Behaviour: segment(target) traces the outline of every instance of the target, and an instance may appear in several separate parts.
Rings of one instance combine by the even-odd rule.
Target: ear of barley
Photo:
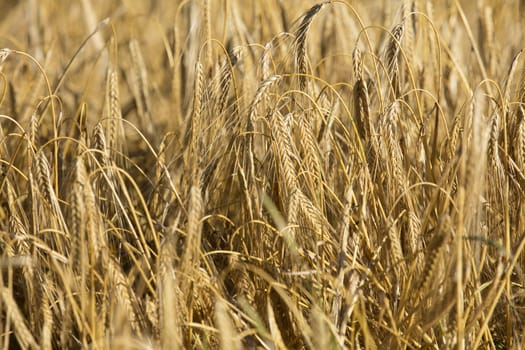
[[[267,308],[269,328],[273,343],[277,349],[286,349],[286,347],[280,330],[276,320],[275,313],[272,306],[270,297],[268,299],[267,304]]]
[[[5,307],[7,316],[12,324],[13,331],[19,344],[24,348],[30,348],[37,349],[38,345],[34,338],[33,334],[27,326],[23,315],[17,304],[13,298],[11,291],[7,287],[3,286],[3,281],[1,286],[0,284],[0,299]]]
[[[37,188],[37,192],[41,195],[44,201],[45,205],[49,207],[52,214],[51,218],[56,221],[56,227],[67,235],[68,231],[67,225],[64,218],[61,207],[54,189],[52,185],[50,165],[44,152],[40,151],[36,153],[32,167],[32,171],[35,175]],[[65,252],[64,247],[61,239],[55,239],[54,244],[60,253]],[[49,218],[44,218],[42,219],[46,220]]]
[[[39,119],[38,116],[34,114],[32,114],[29,121],[29,136],[30,144],[32,147],[35,152],[39,147],[40,145]]]
[[[408,228],[407,233],[403,235],[403,246],[406,247],[405,251],[414,259],[419,263],[415,266],[420,268],[421,264],[420,264],[422,257],[421,251],[423,247],[422,245],[422,241],[421,222],[418,215],[412,210],[410,208],[407,214]]]
[[[405,258],[402,248],[401,239],[399,231],[395,223],[391,223],[387,229],[387,233],[390,243],[390,254],[392,259],[391,263],[397,276],[401,276],[405,273],[406,269],[406,265]]]
[[[481,7],[479,10],[479,16],[478,20],[479,26],[479,46],[482,56],[484,63],[487,67],[487,71],[492,74],[494,74],[495,66],[495,59],[494,55],[495,49],[495,41],[494,34],[495,32],[492,7],[485,5],[481,5]]]
[[[236,53],[230,51],[225,59],[219,70],[219,78],[215,93],[215,105],[216,113],[219,114],[223,113],[227,107],[228,97],[230,93],[231,88],[233,84],[233,69],[237,63],[239,59]],[[234,100],[234,104],[236,103]]]
[[[112,259],[105,261],[108,275],[106,277],[111,287],[110,294],[110,299],[112,302],[116,311],[124,312],[126,316],[124,322],[126,322],[125,327],[128,326],[135,332],[140,335],[142,331],[142,321],[139,314],[137,314],[135,296],[130,287],[126,277],[123,273],[119,264]]]
[[[227,307],[224,301],[218,300],[216,304],[215,311],[215,321],[219,328],[220,340],[221,345],[221,349],[228,349],[237,350],[241,349],[241,345],[238,339],[234,326],[228,313]]]
[[[202,107],[204,91],[204,81],[203,83],[204,75],[202,63],[198,62],[196,66],[195,73],[196,78],[195,83],[194,92],[193,109],[191,121],[191,147],[193,162],[192,174],[194,177],[201,162],[201,151],[200,144],[203,138],[202,131]]]
[[[415,1],[406,1],[402,4],[401,11],[401,22],[405,23],[404,30],[404,34],[402,46],[408,65],[412,67],[415,56],[414,54],[416,35],[416,26],[417,16],[413,14],[414,10],[417,10]]]
[[[400,23],[394,27],[391,33],[388,44],[385,54],[385,61],[386,71],[388,78],[388,84],[386,87],[387,91],[391,91],[394,93],[393,97],[395,98],[399,95],[400,91],[400,81],[399,60],[402,41],[404,35],[405,29],[405,23]]]
[[[385,115],[384,123],[380,135],[386,151],[387,153],[383,152],[387,166],[390,168],[389,171],[392,175],[393,179],[390,180],[395,182],[392,188],[397,188],[397,192],[401,191],[406,188],[406,181],[407,181],[404,168],[403,154],[398,141],[398,127],[400,112],[400,104],[396,101],[390,105]]]
[[[519,50],[514,56],[511,62],[506,78],[504,85],[504,96],[505,102],[506,102],[510,101],[511,97],[510,95],[511,91],[511,87],[513,86],[515,76],[518,69],[517,69],[523,50]]]
[[[124,132],[122,120],[122,114],[120,102],[119,73],[115,62],[110,62],[107,69],[105,99],[105,111],[104,115],[106,119],[107,117],[105,134],[110,157],[115,161],[121,159],[119,153],[122,152]],[[116,53],[112,53],[112,55],[116,55]]]
[[[519,117],[517,128],[517,136],[516,145],[517,143],[516,151],[516,155],[517,163],[522,172],[525,172],[525,110],[520,106],[518,111]]]
[[[70,195],[71,220],[70,218],[71,238],[71,255],[70,253],[71,264],[76,273],[80,275],[82,279],[85,278],[86,271],[82,270],[87,267],[86,244],[86,231],[87,211],[83,196],[85,189],[85,169],[81,169],[83,165],[79,159],[77,162],[75,178]]]
[[[368,91],[366,84],[363,79],[363,64],[360,50],[356,46],[353,52],[354,74],[356,78],[356,82],[354,86],[354,116],[357,128],[361,138],[366,141],[369,138],[371,133],[370,128],[370,115],[369,104],[370,106]]]
[[[292,160],[294,157],[294,150],[293,143],[291,139],[289,127],[285,123],[283,116],[277,112],[272,117],[272,133],[275,140],[275,146],[278,154],[279,164],[281,168],[281,173],[283,177],[283,181],[286,188],[286,193],[291,196],[299,187],[297,180],[295,167]]]
[[[165,185],[166,167],[166,144],[168,140],[165,134],[160,143],[155,164],[155,172],[153,180],[154,185],[153,192],[150,199],[148,203],[149,210],[152,214],[153,218],[157,218],[158,219],[161,215],[163,206],[162,205],[162,200],[165,199],[164,193],[165,191],[164,183]]]
[[[198,268],[195,275],[196,279],[194,287],[194,291],[200,297],[192,300],[192,310],[194,317],[202,320],[206,320],[211,322],[215,309],[215,305],[216,299],[214,290],[216,286],[213,282],[211,277],[203,268]]]
[[[319,3],[310,8],[304,15],[298,28],[295,34],[296,46],[296,64],[297,70],[299,74],[300,89],[304,91],[306,87],[307,80],[305,76],[308,72],[307,51],[306,43],[308,31],[309,31],[312,21],[316,14],[321,10],[325,3]]]
[[[267,92],[274,84],[278,84],[282,77],[278,75],[272,75],[267,78],[260,83],[257,89],[254,97],[250,105],[248,116],[248,121],[253,125],[256,114],[256,110],[258,106],[262,101]],[[246,128],[249,130],[251,128]]]
[[[274,45],[274,39],[273,39],[266,43],[264,47],[264,51],[261,58],[261,80],[264,81],[268,79],[271,75],[271,50],[273,49]]]
[[[189,195],[189,203],[188,216],[186,230],[186,240],[184,246],[184,251],[181,258],[180,267],[181,274],[180,285],[183,293],[189,293],[192,282],[191,280],[194,276],[194,272],[200,264],[201,239],[202,235],[202,223],[201,221],[204,211],[201,194],[201,190],[199,186],[192,186]]]
[[[144,59],[138,41],[134,39],[129,42],[129,48],[131,56],[132,66],[131,72],[130,72],[132,81],[131,86],[139,117],[139,124],[142,130],[144,130],[150,138],[154,138],[156,136],[154,133],[154,122],[151,113],[151,99],[150,97],[148,76]]]
[[[50,283],[44,283],[45,287],[42,295],[41,312],[43,320],[42,324],[40,345],[41,349],[50,350],[52,349],[52,339],[53,325],[54,321],[53,316],[51,309],[50,304],[48,293],[50,293],[52,289]]]
[[[492,173],[494,177],[491,179],[494,181],[494,185],[496,185],[491,188],[500,195],[504,192],[503,185],[504,187],[505,178],[503,165],[500,156],[499,146],[500,124],[500,117],[498,111],[493,111],[490,121],[490,132],[488,144],[488,154],[490,169],[490,173]]]
[[[173,233],[169,234],[161,248],[159,259],[159,280],[158,287],[159,313],[159,319],[160,341],[163,349],[183,349],[182,329],[181,325],[184,321],[186,317],[184,310],[181,306],[184,303],[183,296],[178,286],[175,273],[174,264],[174,260],[177,255]]]
[[[202,15],[204,26],[204,39],[203,41],[207,43],[205,53],[207,69],[212,66],[213,59],[212,40],[211,42],[212,37],[211,30],[211,5],[210,0],[201,0],[202,11]]]
[[[299,138],[299,143],[301,150],[303,153],[303,161],[308,171],[308,173],[315,174],[318,179],[323,179],[323,173],[319,157],[319,145],[317,141],[317,131],[315,127],[315,123],[314,118],[316,118],[316,114],[304,113],[300,113],[297,117],[295,126],[297,130]],[[313,180],[315,184],[317,181]],[[319,191],[320,188],[317,186]]]

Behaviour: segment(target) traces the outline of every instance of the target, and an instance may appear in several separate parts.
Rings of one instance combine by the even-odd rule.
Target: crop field
[[[0,0],[0,349],[525,349],[525,56],[525,1],[483,0],[330,1],[290,0],[77,0]]]

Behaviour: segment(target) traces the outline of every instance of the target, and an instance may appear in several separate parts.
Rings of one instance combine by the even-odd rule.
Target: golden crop
[[[524,349],[525,345],[525,68],[522,57],[524,1],[430,1],[178,0],[172,1],[26,0],[0,2],[0,149],[0,348],[181,349],[420,349]]]

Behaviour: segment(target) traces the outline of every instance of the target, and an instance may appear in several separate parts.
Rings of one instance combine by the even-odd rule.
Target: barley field
[[[525,349],[525,57],[521,56],[524,44],[525,0],[380,1],[238,0],[110,1],[88,0],[3,0],[0,9],[0,349]]]

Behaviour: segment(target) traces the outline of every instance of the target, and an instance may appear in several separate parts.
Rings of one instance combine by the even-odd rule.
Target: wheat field
[[[525,1],[437,1],[177,0],[173,1],[3,0],[0,6],[0,349],[525,349],[525,63],[522,54]]]

